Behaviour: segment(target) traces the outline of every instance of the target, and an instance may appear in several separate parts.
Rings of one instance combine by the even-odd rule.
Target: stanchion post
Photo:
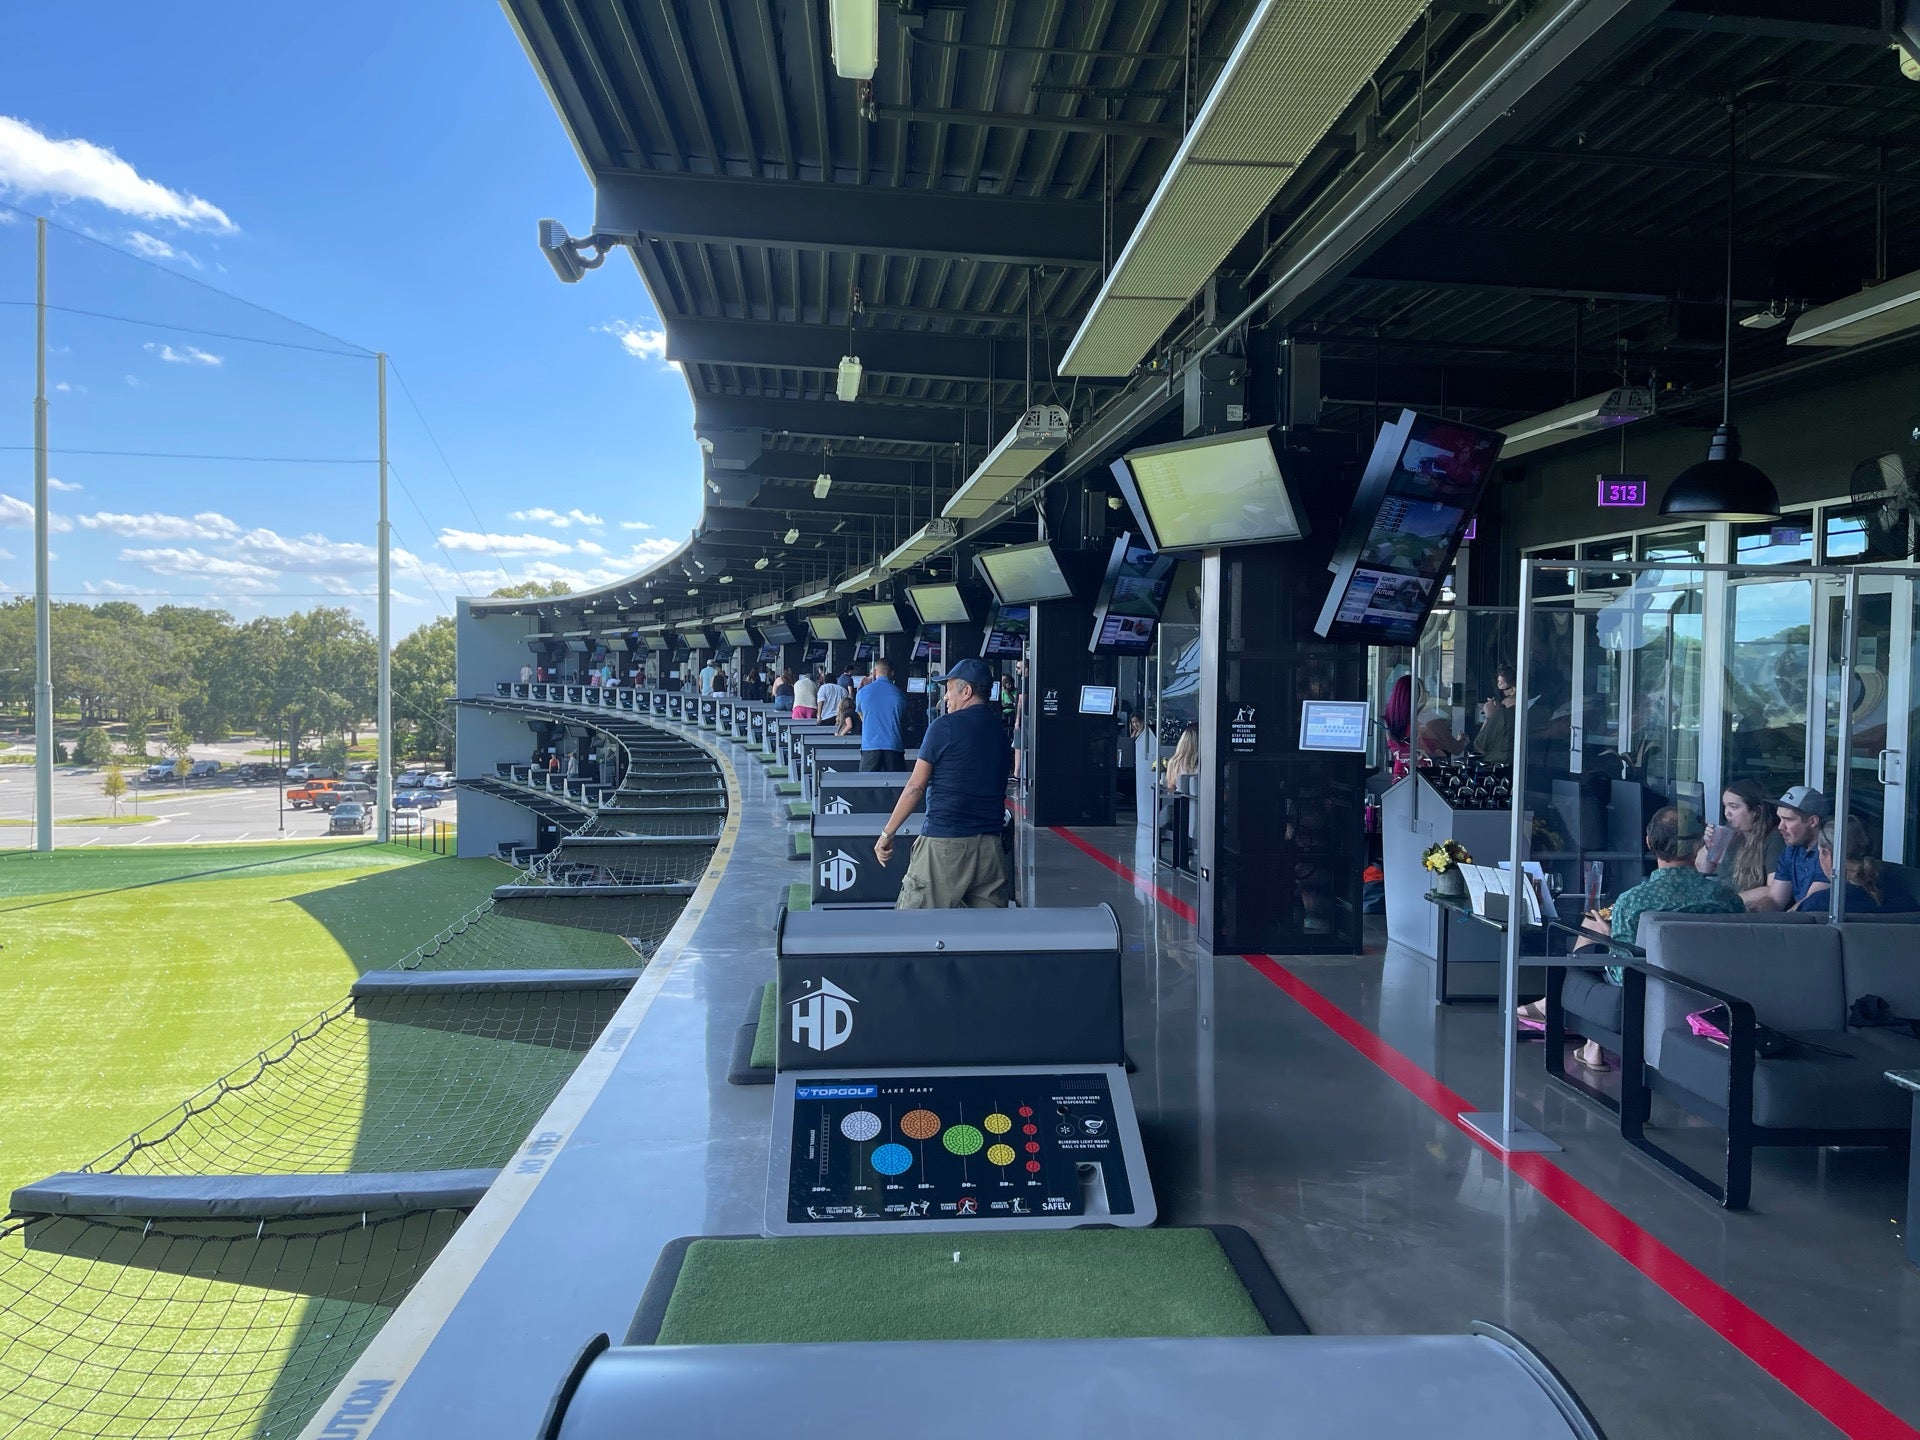
[[[53,778],[54,740],[50,623],[48,412],[46,373],[47,339],[47,223],[44,217],[36,217],[36,388],[34,406],[34,465],[35,671],[34,689],[35,735],[36,851],[49,854],[54,848]]]

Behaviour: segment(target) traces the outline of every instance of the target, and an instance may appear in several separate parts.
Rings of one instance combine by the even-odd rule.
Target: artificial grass
[[[810,909],[811,887],[808,882],[791,882],[788,887],[786,904],[789,911],[793,911]]]
[[[778,765],[777,755],[762,752],[754,755],[754,759],[764,766],[771,768]]]
[[[777,783],[775,787],[775,794],[782,796],[796,796],[802,793],[803,788],[800,783],[791,781],[783,781]]]
[[[1083,1229],[937,1235],[700,1240],[690,1247],[660,1328],[659,1344],[729,1344],[925,1340],[1265,1335],[1270,1332],[1215,1237],[1205,1229]]]
[[[802,819],[809,818],[813,812],[810,803],[803,800],[790,800],[787,807],[789,819]]]
[[[805,832],[796,832],[790,836],[791,852],[789,858],[793,860],[810,860],[813,852],[812,839],[811,835]]]
[[[771,1070],[775,1067],[778,1031],[778,1005],[777,984],[770,982],[761,988],[759,1020],[749,1062],[751,1069]]]

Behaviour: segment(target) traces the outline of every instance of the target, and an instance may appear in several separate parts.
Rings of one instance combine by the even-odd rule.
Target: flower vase
[[[1464,878],[1457,864],[1435,874],[1431,888],[1435,895],[1460,898],[1466,898],[1468,891]]]

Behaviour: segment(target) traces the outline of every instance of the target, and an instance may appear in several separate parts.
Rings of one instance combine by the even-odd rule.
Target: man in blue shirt
[[[903,731],[905,696],[892,681],[890,663],[883,659],[874,662],[871,678],[857,691],[855,702],[861,723],[861,771],[897,773],[906,770]]]
[[[1785,844],[1778,867],[1768,883],[1768,895],[1754,904],[1756,910],[1789,910],[1799,905],[1814,887],[1824,887],[1828,882],[1819,860],[1819,840],[1822,829],[1832,818],[1831,804],[1823,793],[1805,785],[1790,787],[1776,803],[1779,830]]]
[[[1001,846],[1011,754],[998,710],[987,701],[993,681],[987,665],[970,657],[956,663],[945,678],[946,711],[930,723],[911,776],[873,849],[883,866],[891,861],[894,836],[926,795],[927,805],[921,836],[915,840],[895,908],[1004,908],[1009,904],[1010,882],[1007,858]]]

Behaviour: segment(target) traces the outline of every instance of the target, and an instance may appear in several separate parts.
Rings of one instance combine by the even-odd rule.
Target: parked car
[[[394,784],[396,790],[418,788],[424,785],[426,778],[426,771],[417,769],[401,772],[395,779]]]
[[[290,807],[297,810],[305,806],[318,805],[319,797],[338,788],[338,782],[331,779],[320,779],[306,782],[286,792],[285,798]]]
[[[437,790],[453,788],[457,782],[452,771],[435,771],[427,774],[424,781],[425,788]]]
[[[331,811],[343,803],[351,802],[369,806],[375,804],[376,796],[372,786],[349,781],[335,783],[328,788],[317,791],[313,800],[319,809]]]
[[[441,797],[425,787],[398,792],[394,795],[392,803],[395,810],[409,809],[418,810],[438,807],[442,802]]]
[[[333,810],[327,830],[328,834],[365,833],[372,827],[372,817],[366,806],[358,801],[349,801],[337,805]]]
[[[202,760],[191,763],[187,779],[209,778],[220,773],[223,769],[222,762],[215,760]]]
[[[143,779],[149,783],[157,783],[173,779],[174,774],[173,762],[160,762],[149,765],[144,772]]]
[[[316,762],[309,762],[290,766],[287,771],[287,780],[292,781],[300,781],[324,779],[335,780],[339,778],[338,768],[320,764]]]

